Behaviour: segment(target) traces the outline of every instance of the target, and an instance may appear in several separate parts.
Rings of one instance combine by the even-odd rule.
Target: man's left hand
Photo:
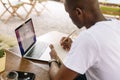
[[[55,50],[53,45],[51,43],[50,46],[49,46],[51,50],[50,54],[51,58],[51,59],[55,59],[58,60],[57,52]]]

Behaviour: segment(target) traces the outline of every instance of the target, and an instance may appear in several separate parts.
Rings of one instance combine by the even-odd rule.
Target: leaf
[[[0,51],[0,58],[4,56],[4,50],[2,48]]]

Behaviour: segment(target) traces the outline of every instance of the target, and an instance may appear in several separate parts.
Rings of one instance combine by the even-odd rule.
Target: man
[[[99,8],[99,4],[97,0],[65,0],[65,8],[73,22],[79,28],[85,26],[87,29],[81,32],[77,38],[72,44],[72,47],[71,45],[67,46],[68,42],[70,39],[64,42],[61,42],[62,47],[66,50],[70,50],[68,53],[66,58],[62,65],[60,67],[57,60],[58,58],[55,51],[54,46],[50,45],[51,50],[50,54],[52,59],[50,62],[50,72],[49,70],[51,80],[73,80],[79,74],[86,74],[87,80],[120,80],[120,36],[120,21],[116,20],[109,20],[105,19],[101,12]],[[62,41],[64,41],[63,38]]]

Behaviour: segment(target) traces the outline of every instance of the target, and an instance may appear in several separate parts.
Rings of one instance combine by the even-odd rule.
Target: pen
[[[63,41],[63,42],[69,38],[76,30],[75,30],[69,34]]]

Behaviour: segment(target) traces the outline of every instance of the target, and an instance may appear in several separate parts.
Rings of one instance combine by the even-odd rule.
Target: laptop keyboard
[[[27,56],[37,58],[41,58],[39,57],[43,54],[41,53],[45,53],[44,52],[47,48],[49,45],[49,44],[42,42],[40,42],[36,44]]]

